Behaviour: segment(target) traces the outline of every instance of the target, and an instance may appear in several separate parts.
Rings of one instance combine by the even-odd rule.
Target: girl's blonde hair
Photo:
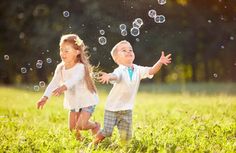
[[[87,53],[87,48],[84,43],[82,39],[80,39],[78,35],[74,34],[67,34],[62,36],[59,44],[60,46],[64,43],[70,43],[75,50],[79,50],[80,52],[80,53],[77,57],[77,61],[75,62],[80,62],[84,64],[85,70],[85,74],[84,78],[88,89],[91,93],[96,93],[97,91],[96,87],[92,78],[90,74],[90,72],[93,72],[93,68],[90,63],[89,60],[88,51]]]

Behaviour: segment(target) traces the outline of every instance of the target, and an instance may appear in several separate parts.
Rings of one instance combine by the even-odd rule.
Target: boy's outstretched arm
[[[100,75],[102,76],[98,77],[100,83],[101,82],[102,84],[107,83],[107,85],[109,81],[112,81],[117,80],[117,76],[110,73],[100,72]]]
[[[171,55],[172,54],[168,54],[167,56],[164,55],[164,51],[162,51],[162,54],[160,58],[152,67],[149,71],[149,75],[153,75],[157,73],[161,68],[163,64],[167,66],[167,65],[171,63],[171,57],[170,59]]]

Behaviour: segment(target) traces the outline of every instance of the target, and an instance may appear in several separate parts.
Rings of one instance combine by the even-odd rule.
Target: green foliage
[[[112,137],[106,139],[96,147],[88,147],[93,138],[88,130],[82,133],[85,138],[82,142],[76,141],[74,133],[69,132],[67,125],[67,111],[63,109],[62,105],[63,97],[58,98],[52,97],[43,110],[36,110],[36,102],[42,94],[41,92],[35,92],[22,88],[4,87],[0,87],[0,95],[1,99],[0,104],[0,152],[74,152],[78,153],[91,152],[121,152],[125,153],[144,152],[154,153],[159,152],[236,152],[236,107],[235,84],[186,84],[184,90],[181,86],[175,85],[158,85],[155,87],[151,85],[141,85],[141,89],[136,98],[135,107],[133,114],[133,138],[126,144],[120,142],[118,132],[116,128]],[[103,124],[104,107],[105,101],[108,90],[102,86],[99,89],[100,102],[91,118]],[[216,89],[221,87],[221,91]]]

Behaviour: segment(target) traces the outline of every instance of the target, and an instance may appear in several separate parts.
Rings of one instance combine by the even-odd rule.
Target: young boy
[[[163,51],[159,60],[152,67],[148,67],[140,66],[133,64],[135,57],[131,44],[128,41],[124,40],[116,44],[111,51],[111,55],[113,59],[119,66],[119,67],[115,69],[112,73],[106,73],[102,72],[99,78],[101,83],[107,83],[109,82],[113,84],[113,87],[110,92],[108,96],[105,108],[104,123],[104,129],[97,134],[93,144],[96,144],[103,140],[104,138],[112,135],[113,129],[116,125],[118,129],[121,139],[122,140],[129,140],[132,136],[132,111],[134,104],[134,100],[138,90],[139,85],[141,80],[147,78],[151,79],[155,73],[159,71],[163,64],[167,65],[172,62],[170,58],[171,54],[165,56]]]

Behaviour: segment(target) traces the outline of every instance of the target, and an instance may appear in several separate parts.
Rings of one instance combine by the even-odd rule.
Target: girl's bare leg
[[[79,140],[81,139],[80,131],[79,131],[77,127],[76,129],[76,123],[80,115],[80,112],[69,112],[69,128],[71,132],[72,130],[72,133],[75,129],[76,135],[76,139]]]

